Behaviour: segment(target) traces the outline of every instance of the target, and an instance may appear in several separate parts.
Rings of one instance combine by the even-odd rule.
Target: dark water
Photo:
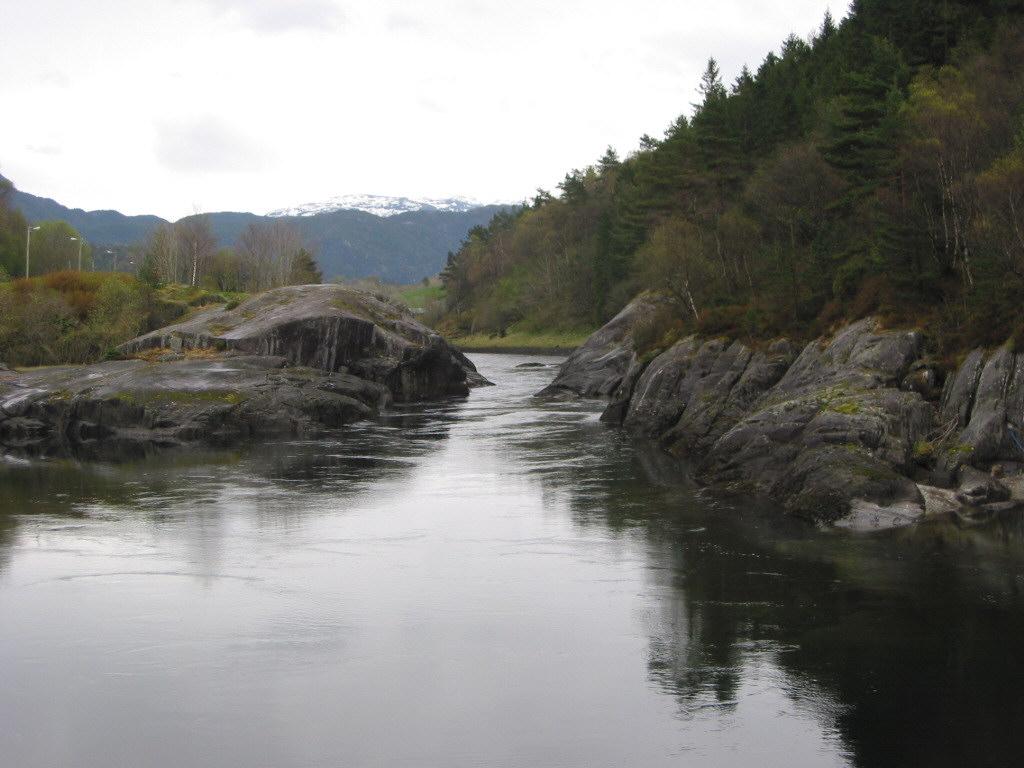
[[[118,465],[0,462],[0,765],[13,767],[506,766],[923,766],[1020,764],[1024,750],[1024,531],[1018,522],[970,530],[939,524],[885,536],[853,537],[809,529],[744,505],[706,499],[683,483],[680,468],[600,424],[594,403],[542,404],[529,398],[553,373],[513,367],[526,358],[481,354],[480,368],[501,386],[477,392],[466,402],[412,409],[354,429],[341,441],[283,443],[245,451],[141,458]]]

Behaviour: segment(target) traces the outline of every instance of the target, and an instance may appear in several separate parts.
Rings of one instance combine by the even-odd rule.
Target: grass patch
[[[153,347],[134,354],[130,358],[152,363],[159,363],[165,358],[172,355],[188,360],[208,360],[220,358],[221,350],[212,347],[184,348],[177,352],[167,347]]]
[[[425,286],[421,284],[396,290],[395,298],[404,305],[414,310],[419,309],[424,310],[436,302],[442,302],[445,297],[445,290],[443,286],[431,284]]]
[[[475,334],[449,339],[452,344],[463,350],[476,351],[534,350],[538,351],[551,350],[571,350],[581,345],[593,331],[550,331],[540,332],[512,331],[503,336],[483,334]]]
[[[851,400],[848,401],[832,405],[831,410],[838,413],[846,415],[855,415],[861,412],[861,405],[855,401]]]
[[[913,450],[913,456],[916,461],[929,461],[935,456],[935,446],[933,442],[921,440],[915,443]]]
[[[128,404],[141,405],[182,404],[228,404],[233,405],[241,402],[247,397],[234,390],[211,389],[198,391],[176,390],[153,390],[142,392],[121,392],[115,395],[117,399]]]

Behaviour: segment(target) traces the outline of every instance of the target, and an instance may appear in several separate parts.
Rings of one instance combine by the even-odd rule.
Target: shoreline
[[[448,343],[462,352],[550,355],[569,355],[586,342],[592,336],[593,331],[577,332],[568,331],[543,333],[512,332],[503,337],[477,334],[454,338],[446,337]]]
[[[455,348],[465,354],[479,353],[488,354],[506,354],[562,356],[568,356],[577,348],[568,346],[558,347],[526,346],[498,346],[494,345],[466,346],[454,344]]]

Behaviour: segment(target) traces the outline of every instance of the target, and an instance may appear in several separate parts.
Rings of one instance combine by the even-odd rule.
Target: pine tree
[[[297,285],[318,284],[322,282],[323,276],[318,264],[312,254],[304,248],[301,248],[294,258],[292,265],[289,281],[291,285]]]

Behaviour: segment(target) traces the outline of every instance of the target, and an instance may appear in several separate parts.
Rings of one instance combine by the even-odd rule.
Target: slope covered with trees
[[[566,174],[557,198],[541,190],[531,205],[495,217],[488,226],[474,229],[443,272],[449,306],[442,328],[453,334],[596,326],[611,316],[636,292],[654,288],[675,300],[648,332],[653,344],[689,329],[757,338],[785,334],[806,338],[841,320],[876,312],[895,322],[928,322],[944,352],[954,351],[971,342],[1001,342],[1017,331],[1024,288],[1024,41],[1024,1],[986,0],[971,3],[948,0],[857,0],[840,24],[828,17],[810,41],[791,37],[754,72],[745,69],[733,83],[724,84],[714,59],[708,62],[691,115],[678,118],[659,139],[644,135],[637,150],[623,160],[611,149],[593,166]]]

